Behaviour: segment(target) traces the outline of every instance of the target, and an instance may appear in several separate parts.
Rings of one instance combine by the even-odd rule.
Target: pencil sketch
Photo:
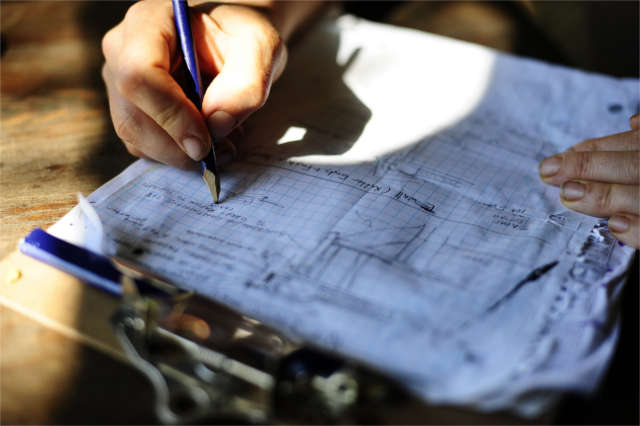
[[[638,104],[637,82],[612,79],[502,55],[462,43],[345,17],[317,28],[302,44],[291,69],[274,88],[273,96],[247,130],[245,151],[232,166],[222,172],[221,204],[213,204],[198,175],[140,161],[115,185],[91,195],[115,254],[152,269],[177,284],[223,302],[297,336],[360,359],[401,379],[419,395],[436,402],[473,404],[485,408],[500,408],[520,404],[522,396],[547,385],[586,390],[603,370],[616,340],[608,309],[633,250],[617,245],[598,220],[568,211],[558,200],[557,190],[540,183],[537,170],[538,160],[588,137],[626,128],[625,114],[606,112],[613,98],[623,111]],[[317,87],[327,93],[316,103],[302,91],[305,59],[318,66],[310,71]],[[441,49],[449,59],[434,63],[404,52]],[[317,42],[331,68],[326,74],[314,54]],[[462,114],[452,112],[460,98],[474,101]],[[526,403],[526,409],[535,413],[548,399]],[[554,265],[534,280],[525,280],[546,265]],[[455,59],[463,57],[476,65],[461,67]],[[452,102],[433,101],[436,90]],[[485,74],[488,81],[474,80]]]

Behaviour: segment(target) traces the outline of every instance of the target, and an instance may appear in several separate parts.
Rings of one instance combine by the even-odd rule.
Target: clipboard
[[[309,390],[300,385],[291,387],[280,399],[262,392],[262,401],[257,394],[258,409],[244,411],[248,407],[241,405],[241,417],[234,413],[221,413],[217,407],[213,412],[201,412],[190,418],[184,415],[180,417],[159,413],[157,406],[153,409],[157,422],[172,423],[182,420],[196,421],[255,422],[351,423],[390,424],[460,423],[511,424],[534,424],[543,421],[549,422],[553,413],[528,420],[507,412],[481,413],[462,407],[427,404],[374,370],[337,356],[287,339],[256,321],[210,300],[196,300],[194,311],[217,309],[207,320],[223,325],[229,330],[238,325],[252,326],[265,341],[253,340],[252,344],[280,355],[300,353],[319,367],[318,373],[326,377],[326,371],[341,363],[347,366],[347,372],[354,373],[375,391],[369,397],[368,405],[355,410],[336,410],[335,403],[333,408],[322,407],[323,402],[309,397]],[[0,285],[0,304],[24,315],[51,329],[120,361],[136,367],[114,333],[112,323],[114,314],[122,305],[118,298],[85,283],[71,275],[16,251],[0,262],[0,276],[4,277]],[[217,348],[234,357],[242,357],[241,350],[233,345]],[[77,317],[80,303],[88,307]],[[380,388],[386,386],[388,391],[380,393]]]
[[[140,325],[141,321],[150,322],[149,315],[160,315],[159,305],[151,306],[148,299],[133,299],[130,293],[124,291],[123,301],[93,288],[87,289],[84,283],[16,251],[0,264],[0,273],[7,277],[0,287],[0,303],[103,352],[132,364],[148,378],[155,391],[154,411],[159,422],[167,424],[208,421],[223,421],[261,423],[276,421],[301,421],[307,423],[380,422],[380,414],[400,406],[424,406],[393,382],[375,371],[352,361],[286,338],[257,321],[207,299],[193,297],[188,304],[179,301],[162,326],[152,330]],[[78,323],[73,312],[80,292],[84,302],[96,307],[91,316]],[[197,363],[189,364],[192,359],[177,354],[176,348],[201,355]],[[194,379],[185,370],[211,386],[190,386]],[[143,343],[151,334],[155,335],[153,348]],[[39,238],[57,239],[39,229]],[[142,307],[143,316],[131,311]],[[192,408],[176,407],[176,404],[185,403]]]

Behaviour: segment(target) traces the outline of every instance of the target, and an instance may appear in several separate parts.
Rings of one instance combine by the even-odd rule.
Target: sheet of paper
[[[357,358],[391,374],[429,401],[472,405],[484,409],[510,408],[534,415],[555,395],[548,390],[593,389],[612,352],[618,331],[613,305],[633,250],[614,241],[602,221],[566,210],[558,200],[558,190],[540,183],[537,162],[584,139],[628,130],[628,117],[637,111],[640,100],[638,81],[614,79],[496,53],[488,49],[419,32],[371,23],[346,16],[312,30],[292,51],[288,70],[276,85],[266,106],[247,123],[243,157],[222,173],[222,203],[214,205],[200,176],[141,160],[88,198],[101,216],[111,252],[152,269],[176,283],[237,308],[295,336]],[[537,280],[521,283],[533,270],[557,261],[557,265]],[[72,225],[71,215],[55,229],[63,235]]]

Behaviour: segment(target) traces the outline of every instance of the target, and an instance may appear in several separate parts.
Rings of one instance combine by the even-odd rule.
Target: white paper
[[[481,47],[422,33],[345,17],[318,27],[293,49],[287,71],[274,88],[268,104],[247,123],[244,150],[248,153],[222,173],[222,203],[214,205],[200,176],[141,160],[88,198],[102,218],[111,253],[140,263],[182,286],[227,304],[291,334],[359,359],[391,374],[428,401],[471,405],[481,409],[511,408],[530,415],[540,411],[560,390],[592,390],[606,366],[616,342],[617,322],[612,307],[633,250],[616,243],[600,220],[566,210],[558,200],[558,189],[543,185],[537,174],[537,162],[582,140],[628,130],[628,117],[636,112],[640,99],[637,80],[620,80],[500,54]],[[540,278],[515,288],[532,270],[557,260],[558,264]]]

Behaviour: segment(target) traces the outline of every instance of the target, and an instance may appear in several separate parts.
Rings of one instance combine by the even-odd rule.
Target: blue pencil
[[[190,75],[191,79],[186,83],[187,87],[183,87],[186,94],[196,107],[200,110],[202,105],[202,98],[203,94],[200,74],[198,66],[196,52],[191,30],[189,15],[189,9],[186,0],[172,0],[176,28],[183,58]],[[215,153],[212,143],[210,152],[201,162],[201,174],[210,191],[215,203],[219,202],[220,186],[220,182],[219,175],[217,171]]]

